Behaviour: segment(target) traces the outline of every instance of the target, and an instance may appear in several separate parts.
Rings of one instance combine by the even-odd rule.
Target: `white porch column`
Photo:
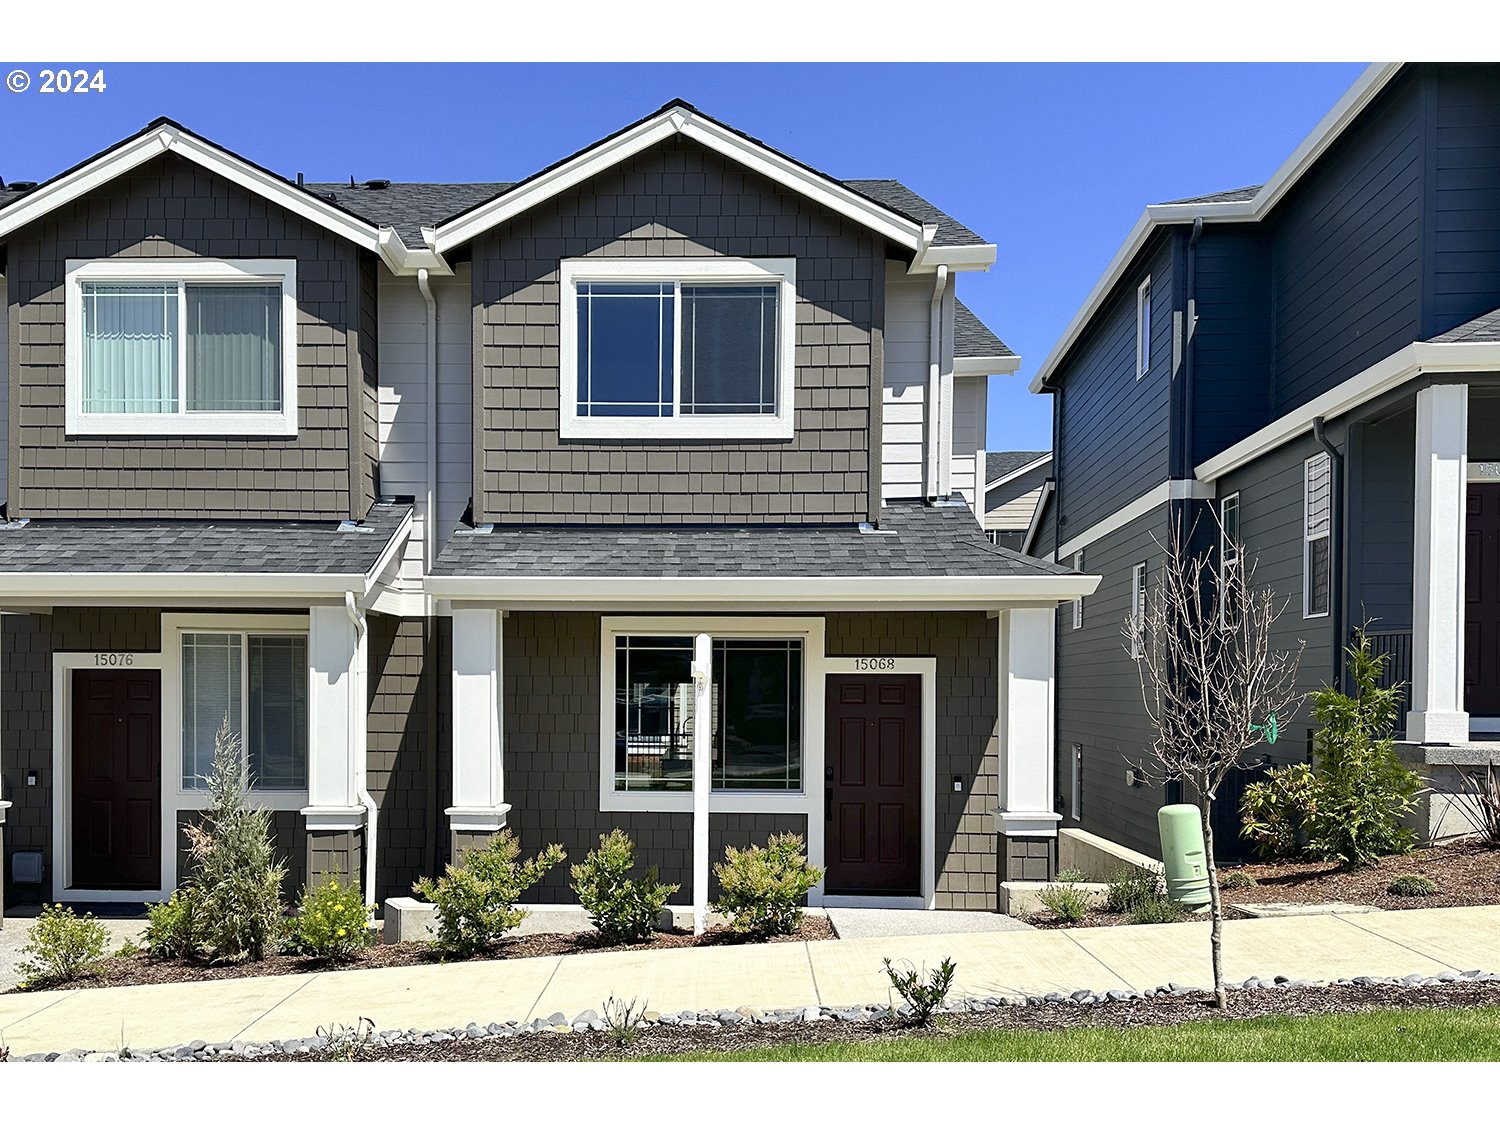
[[[709,864],[709,801],[712,783],[712,638],[706,633],[696,635],[691,670],[694,694],[693,731],[693,900],[694,934],[705,932],[708,907]]]
[[[1417,393],[1413,609],[1412,694],[1406,729],[1407,739],[1417,742],[1455,743],[1469,740],[1469,716],[1464,709],[1465,541],[1467,470],[1468,388],[1462,384],[1442,384],[1423,389]]]
[[[996,811],[997,830],[1003,835],[1001,873],[1003,879],[1050,879],[1053,865],[1053,843],[1061,817],[1054,808],[1054,716],[1053,699],[1055,607],[1010,609],[998,614],[999,676],[1000,803]]]
[[[309,718],[310,728],[308,774],[309,805],[302,810],[309,830],[338,831],[358,829],[364,822],[365,811],[358,794],[358,777],[365,750],[367,717],[363,670],[367,656],[367,642],[343,605],[311,607],[309,611]]]
[[[503,801],[503,729],[502,708],[503,641],[502,612],[494,609],[457,609],[453,611],[452,734],[453,805],[446,809],[452,831],[457,834],[495,833],[504,827],[510,806]]]

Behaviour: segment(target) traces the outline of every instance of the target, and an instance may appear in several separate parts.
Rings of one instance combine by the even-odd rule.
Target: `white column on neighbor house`
[[[1443,743],[1467,742],[1469,738],[1469,716],[1464,709],[1465,537],[1467,482],[1468,388],[1461,383],[1426,387],[1417,394],[1411,710],[1407,716],[1406,736],[1414,742]]]
[[[356,829],[363,824],[365,811],[359,797],[358,775],[366,744],[367,711],[363,672],[367,655],[366,634],[343,605],[312,607],[309,611],[309,711],[308,806],[302,809],[308,828],[328,831]]]
[[[453,610],[452,725],[452,761],[453,805],[446,810],[452,830],[462,832],[495,832],[504,827],[510,806],[504,802],[502,688],[503,662],[503,611],[485,608],[461,608]]]
[[[691,670],[694,694],[693,745],[693,904],[694,934],[702,934],[706,928],[708,909],[709,863],[709,802],[712,784],[712,638],[706,633],[696,635]]]
[[[1054,808],[1054,607],[1008,609],[998,614],[1000,685],[999,715],[1000,723],[1000,803],[996,811],[997,829],[1007,836],[1055,836],[1061,818]]]

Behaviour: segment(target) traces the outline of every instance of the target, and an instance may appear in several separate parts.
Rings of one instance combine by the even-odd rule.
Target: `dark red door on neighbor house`
[[[833,894],[918,894],[921,888],[921,680],[919,675],[831,675],[827,677],[826,715],[827,819],[825,852],[827,892]]]
[[[160,790],[160,672],[152,670],[77,670],[72,683],[72,887],[110,889],[146,889],[159,887],[161,848]]]
[[[1467,497],[1465,576],[1466,611],[1465,621],[1465,708],[1473,716],[1500,716],[1500,483],[1469,483]]]

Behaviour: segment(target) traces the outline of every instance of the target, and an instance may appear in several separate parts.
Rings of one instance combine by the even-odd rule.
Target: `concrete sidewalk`
[[[575,1014],[599,1007],[608,996],[639,998],[657,1011],[884,1003],[890,995],[882,958],[934,967],[945,956],[958,962],[953,997],[980,997],[1211,983],[1205,925],[1185,924],[1018,932],[978,932],[785,944],[589,954],[221,981],[0,996],[0,1036],[16,1056],[39,1051],[149,1049],[193,1041],[268,1040],[312,1035],[320,1025],[349,1024],[368,1016],[380,1028],[427,1029]],[[1314,980],[1500,969],[1500,906],[1232,921],[1225,924],[1225,971],[1230,981],[1278,975]]]

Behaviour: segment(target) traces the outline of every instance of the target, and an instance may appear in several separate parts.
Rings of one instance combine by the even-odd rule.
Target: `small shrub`
[[[918,971],[910,962],[903,962],[903,968],[897,969],[887,957],[883,962],[891,985],[911,1009],[910,1021],[919,1026],[927,1026],[944,1003],[953,981],[956,967],[951,958],[945,958],[937,969],[932,971],[927,981],[922,980]]]
[[[59,903],[43,909],[32,924],[18,964],[21,988],[31,988],[45,984],[71,982],[97,971],[96,964],[105,954],[109,936],[107,928],[90,914],[78,915],[70,908]]]
[[[615,1048],[623,1049],[634,1043],[641,1035],[640,1024],[644,1018],[646,1009],[644,1004],[637,1004],[635,998],[627,1002],[610,995],[604,1003],[602,1009],[602,1017],[606,1027],[606,1032]]]
[[[376,1028],[374,1021],[368,1017],[360,1017],[352,1027],[337,1023],[327,1026],[319,1026],[315,1033],[328,1041],[327,1054],[328,1061],[356,1061],[373,1042]]]
[[[1436,895],[1439,891],[1437,884],[1428,877],[1418,874],[1405,874],[1395,879],[1388,887],[1388,893],[1399,896],[1410,897],[1425,897]]]
[[[315,886],[303,888],[297,914],[289,920],[286,947],[288,952],[335,963],[351,961],[364,949],[373,944],[375,936],[369,925],[374,908],[366,906],[359,888],[335,873]]]
[[[1180,920],[1185,912],[1185,908],[1162,895],[1141,899],[1129,911],[1129,924],[1134,925],[1176,922]]]
[[[580,863],[572,866],[570,872],[573,889],[590,920],[607,942],[643,941],[651,935],[668,898],[680,885],[660,883],[657,868],[651,867],[637,880],[628,875],[634,866],[634,843],[624,831],[616,829],[600,838],[599,846]]]
[[[1452,807],[1467,820],[1483,842],[1491,846],[1500,845],[1500,771],[1493,762],[1487,765],[1482,773],[1475,771],[1462,773],[1459,800],[1453,802]]]
[[[466,958],[486,950],[521,923],[529,912],[515,905],[521,895],[567,857],[562,847],[554,843],[530,860],[519,862],[520,845],[508,829],[492,835],[486,847],[469,850],[458,865],[449,864],[443,876],[435,880],[425,877],[414,884],[414,891],[436,907],[438,931],[435,943],[445,954]]]
[[[1056,917],[1063,921],[1074,923],[1083,920],[1088,908],[1088,896],[1072,882],[1049,885],[1038,892],[1038,898]]]
[[[1247,786],[1240,803],[1241,836],[1251,842],[1259,856],[1266,859],[1289,858],[1305,853],[1307,823],[1316,812],[1318,781],[1310,765],[1303,763],[1269,769],[1262,779]]]
[[[795,932],[802,919],[802,899],[822,878],[823,870],[808,864],[801,835],[786,833],[771,836],[765,848],[753,845],[745,850],[726,847],[726,860],[713,868],[722,890],[715,908],[728,916],[734,930],[762,938]]]
[[[1161,875],[1157,872],[1136,867],[1119,869],[1108,884],[1105,907],[1107,912],[1118,914],[1130,913],[1140,902],[1163,897],[1164,887]]]
[[[1081,883],[1086,881],[1086,874],[1081,870],[1074,868],[1058,871],[1053,882],[1067,884]]]
[[[142,952],[141,947],[131,940],[127,939],[111,954],[112,957],[124,959],[132,958]]]
[[[1257,885],[1258,881],[1248,873],[1240,870],[1233,870],[1226,873],[1220,881],[1220,888],[1226,890],[1243,890]]]
[[[165,960],[187,959],[195,955],[196,951],[193,935],[193,906],[191,890],[182,889],[174,892],[167,901],[153,904],[148,909],[148,922],[142,939],[149,954],[153,957]]]

